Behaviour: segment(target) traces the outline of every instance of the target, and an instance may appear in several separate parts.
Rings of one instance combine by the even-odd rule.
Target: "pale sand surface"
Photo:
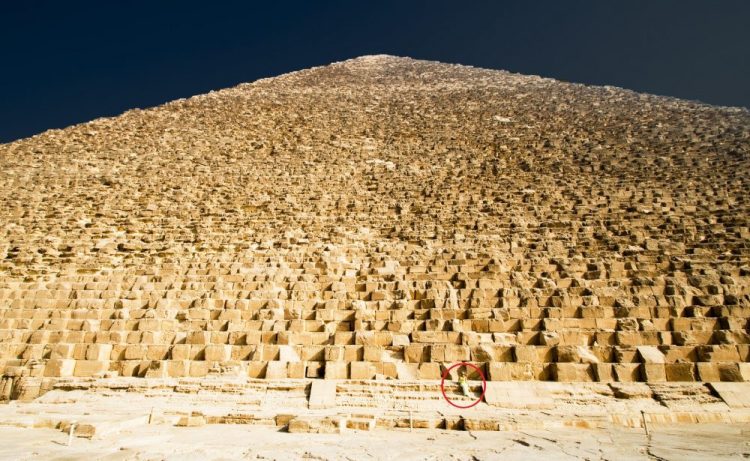
[[[395,431],[377,430],[370,432],[349,431],[344,434],[288,434],[271,428],[241,425],[211,425],[195,428],[184,428],[161,425],[142,426],[92,440],[76,438],[67,446],[68,435],[54,429],[27,429],[3,427],[0,431],[0,459],[31,459],[168,460],[241,459],[285,460],[307,459],[316,460],[437,460],[441,459],[460,460],[599,459],[619,460],[634,459],[698,460],[713,459],[750,459],[750,426],[716,424],[652,428],[650,439],[643,430],[617,428],[613,429],[579,430],[569,429],[508,432],[466,432],[435,430]]]

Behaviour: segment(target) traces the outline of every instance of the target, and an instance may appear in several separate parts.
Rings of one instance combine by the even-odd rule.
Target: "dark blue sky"
[[[516,1],[357,1],[243,2],[139,1],[56,2],[28,0],[2,3],[0,11],[0,143],[100,117],[115,115],[135,106],[142,108],[256,79],[367,54],[385,53],[541,75],[574,82],[614,85],[645,92],[699,100],[714,104],[750,107],[750,0]]]

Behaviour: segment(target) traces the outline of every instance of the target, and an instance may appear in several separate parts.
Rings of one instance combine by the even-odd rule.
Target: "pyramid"
[[[272,380],[439,381],[453,365],[465,363],[471,380],[645,383],[750,381],[750,115],[746,109],[719,107],[609,87],[595,87],[500,71],[381,55],[364,57],[283,75],[45,133],[0,146],[0,399],[33,399],[63,380],[126,377],[146,380],[227,376]]]

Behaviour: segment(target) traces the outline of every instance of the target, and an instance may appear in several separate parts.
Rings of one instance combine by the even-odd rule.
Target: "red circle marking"
[[[442,394],[448,403],[457,408],[464,409],[470,408],[475,406],[481,401],[484,396],[486,392],[486,380],[484,375],[480,368],[470,363],[464,362],[458,362],[445,370],[442,376],[441,385],[440,385]],[[478,372],[482,380],[482,392],[480,396],[476,401],[469,405],[465,406],[461,406],[456,404],[450,400],[446,394],[444,386],[445,384],[445,380],[449,373],[452,369],[462,365],[467,366],[472,368]]]

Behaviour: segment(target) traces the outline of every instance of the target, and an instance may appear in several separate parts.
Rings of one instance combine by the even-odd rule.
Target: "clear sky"
[[[412,0],[288,1],[127,1],[101,0],[94,2],[25,0],[1,2],[0,19],[0,142],[6,142],[44,131],[119,113],[134,107],[142,108],[256,79],[363,55],[383,53],[534,74],[582,83],[614,85],[645,92],[703,101],[712,104],[750,107],[750,0],[690,0],[472,1]]]

